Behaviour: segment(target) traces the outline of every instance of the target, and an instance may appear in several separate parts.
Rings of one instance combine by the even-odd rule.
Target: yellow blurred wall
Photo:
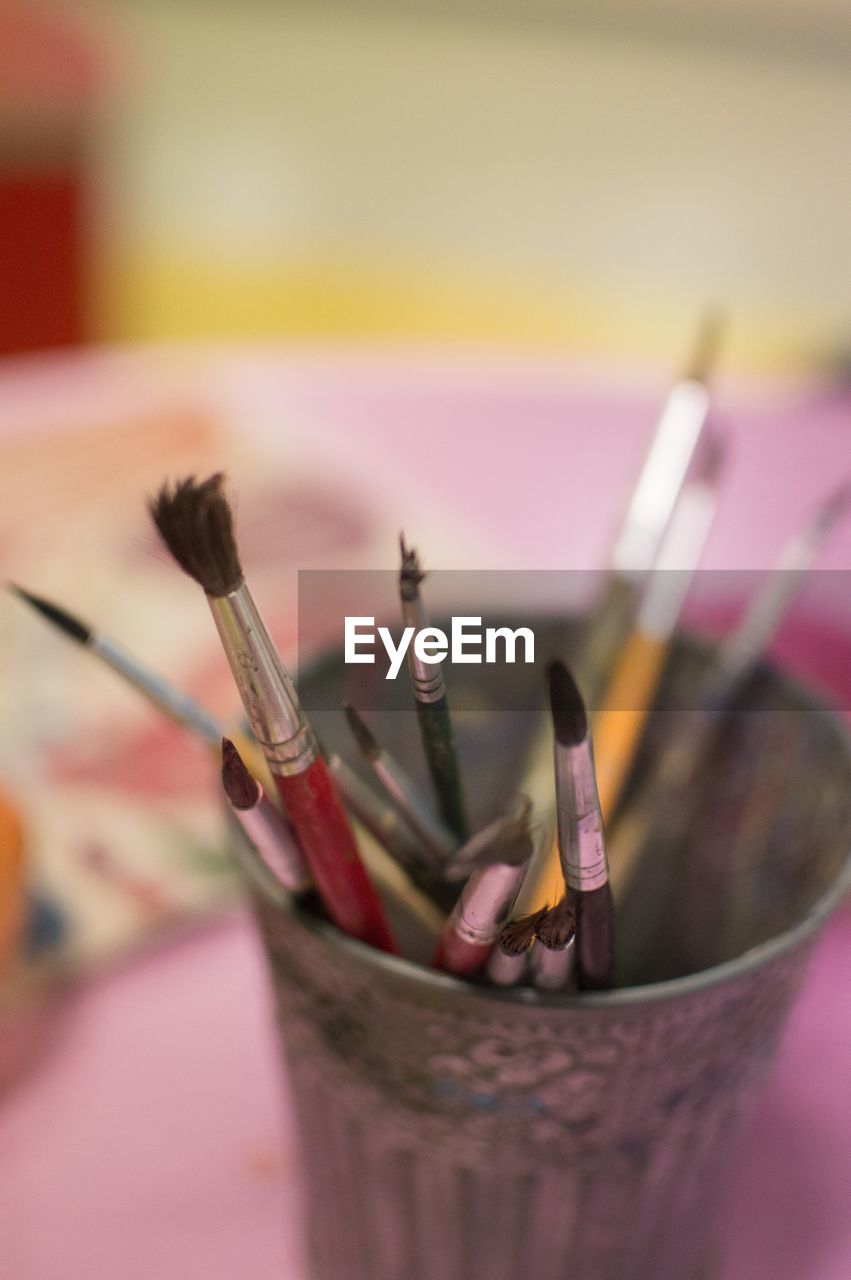
[[[99,332],[124,338],[233,334],[386,335],[662,351],[683,350],[683,331],[705,301],[722,301],[735,315],[739,355],[749,361],[798,359],[815,347],[841,341],[848,312],[847,233],[851,212],[848,172],[849,69],[840,58],[760,51],[758,38],[740,50],[622,34],[616,20],[607,35],[565,22],[534,22],[494,20],[313,5],[184,0],[81,0],[74,9],[111,44],[120,74],[97,124]]]

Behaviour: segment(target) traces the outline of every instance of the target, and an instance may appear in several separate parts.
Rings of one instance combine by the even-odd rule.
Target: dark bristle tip
[[[77,618],[52,602],[40,596],[34,594],[11,582],[7,584],[9,589],[38,612],[41,616],[55,625],[67,635],[80,643],[87,644],[91,637],[91,630]]]
[[[408,601],[416,599],[419,587],[425,576],[422,570],[417,551],[406,544],[404,534],[400,533],[400,544],[401,566],[399,580],[401,594],[403,599]]]
[[[538,939],[547,949],[560,950],[567,946],[574,936],[575,930],[575,909],[571,894],[565,894],[557,905],[548,909],[538,927]]]
[[[346,718],[360,748],[367,756],[374,757],[380,754],[380,747],[377,740],[367,724],[351,703],[345,703],[344,708]]]
[[[174,558],[183,570],[198,582],[209,596],[220,597],[229,594],[242,583],[243,577],[233,530],[232,513],[224,492],[225,474],[218,472],[201,482],[191,477],[162,486],[156,497],[149,502],[149,509],[160,535]]]
[[[556,659],[549,664],[547,672],[550,702],[556,737],[561,744],[568,747],[577,746],[586,739],[588,732],[588,722],[586,709],[581,694],[569,669],[561,660]]]
[[[546,912],[546,907],[538,911],[509,922],[502,927],[498,939],[501,950],[509,956],[516,956],[525,953],[531,946],[534,941],[539,924]]]
[[[222,739],[222,760],[221,773],[223,786],[230,802],[237,809],[244,810],[252,808],[259,800],[261,791],[260,786],[250,774],[233,742],[226,738]]]

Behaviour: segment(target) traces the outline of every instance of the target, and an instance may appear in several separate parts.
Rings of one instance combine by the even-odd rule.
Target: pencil
[[[559,849],[565,883],[574,896],[576,919],[576,974],[579,991],[608,989],[612,984],[614,956],[614,916],[612,895],[609,882],[602,814],[597,788],[592,747],[586,711],[575,681],[564,663],[555,660],[549,667],[549,690],[555,737],[554,751]]]
[[[230,508],[223,492],[224,477],[219,472],[201,483],[191,478],[163,487],[151,504],[151,513],[162,537],[178,564],[203,588],[253,732],[265,756],[283,804],[292,823],[326,910],[342,932],[386,951],[397,952],[377,894],[365,870],[343,806],[285,668],[253,600],[240,565]]]
[[[407,662],[415,699],[417,717],[425,753],[440,813],[447,826],[461,842],[466,839],[468,828],[461,778],[441,662],[428,663],[417,655],[415,643],[417,635],[429,626],[420,592],[420,585],[424,577],[416,551],[407,547],[403,535],[400,535],[401,565],[399,587],[403,625],[414,628],[414,639],[407,650]]]

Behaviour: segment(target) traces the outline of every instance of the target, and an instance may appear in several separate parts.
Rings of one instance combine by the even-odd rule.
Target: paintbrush
[[[501,928],[498,937],[498,945],[493,949],[487,965],[487,976],[494,985],[506,987],[519,984],[524,977],[529,953],[535,940],[538,926],[546,913],[546,909],[541,909],[526,916],[508,921]]]
[[[430,857],[433,871],[439,873],[457,846],[457,840],[433,811],[415,784],[398,762],[379,742],[363,718],[351,704],[346,704],[344,709],[350,727],[358,745],[376,776],[407,822],[421,840]]]
[[[233,815],[247,839],[233,843],[238,856],[251,880],[274,900],[279,901],[295,898],[305,904],[313,888],[313,880],[290,822],[265,795],[262,788],[247,769],[234,743],[226,737],[221,742],[221,780]]]
[[[605,595],[591,622],[578,668],[589,706],[594,707],[610,679],[615,664],[633,626],[645,580],[655,565],[668,527],[709,415],[710,401],[708,383],[723,332],[723,319],[718,313],[707,313],[702,320],[691,360],[668,394],[610,556],[611,571]]]
[[[461,842],[466,838],[468,831],[461,779],[441,662],[427,663],[417,655],[415,641],[418,634],[429,626],[420,591],[420,585],[424,577],[416,552],[406,546],[404,536],[400,535],[401,566],[399,584],[402,617],[404,626],[414,628],[414,641],[408,646],[407,661],[416,705],[417,717],[425,753],[441,816],[446,825]]]
[[[636,755],[673,643],[673,639],[689,587],[694,578],[715,514],[723,449],[718,438],[709,438],[664,534],[656,568],[649,577],[635,626],[623,649],[594,722],[594,740],[600,801],[605,821],[612,821]],[[522,914],[556,903],[562,890],[557,840],[544,850],[532,862],[511,915]]]
[[[555,736],[554,753],[559,851],[565,884],[574,896],[576,919],[576,964],[577,984],[580,990],[597,990],[611,987],[613,974],[614,918],[612,894],[609,882],[603,823],[595,773],[593,751],[585,706],[574,679],[564,663],[555,660],[548,669],[549,691]]]
[[[721,729],[732,712],[805,580],[807,573],[834,527],[851,505],[851,485],[846,481],[830,494],[804,526],[787,541],[776,564],[733,632],[722,642],[695,700],[695,714],[680,713],[613,832],[611,882],[618,905],[621,952],[629,965],[623,980],[644,974],[648,955],[657,945],[661,923],[668,911],[669,890],[676,879],[676,866],[686,846],[686,835],[691,818],[693,783],[705,761],[709,759]]]
[[[527,816],[518,824],[513,838],[503,844],[497,860],[486,866],[473,871],[466,883],[444,926],[433,961],[434,967],[462,976],[469,976],[478,972],[484,967],[493,949],[505,913],[515,895],[532,850],[532,839]]]
[[[231,511],[223,491],[224,477],[219,473],[200,483],[191,477],[161,490],[150,506],[156,526],[179,566],[203,588],[253,732],[263,752],[328,914],[343,932],[384,950],[397,951],[377,894],[365,870],[343,806],[287,672],[255,604],[244,577],[233,530]]]
[[[172,721],[201,739],[219,758],[223,733],[220,723],[192,698],[175,688],[160,676],[146,667],[115,640],[87,624],[60,606],[13,583],[8,583],[9,589],[65,635],[94,654]],[[257,744],[235,731],[231,736],[238,745],[240,753],[255,777],[268,785],[272,778]]]

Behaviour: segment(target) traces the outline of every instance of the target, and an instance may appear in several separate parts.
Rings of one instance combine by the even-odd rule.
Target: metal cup
[[[732,919],[722,921],[727,955],[712,932],[709,967],[672,980],[577,998],[474,986],[368,949],[304,914],[256,897],[257,918],[270,965],[301,1148],[312,1273],[317,1280],[705,1280],[714,1270],[718,1208],[736,1143],[772,1062],[776,1045],[817,935],[851,882],[848,812],[851,754],[841,726],[780,676],[766,675],[761,684],[768,725],[779,724],[795,745],[780,827],[760,781],[777,759],[762,764],[747,730],[725,744],[726,789],[736,778],[744,809],[714,803],[710,787],[702,828],[714,821]],[[696,647],[684,645],[675,662],[681,683],[689,688],[704,659]],[[462,719],[457,726],[462,757],[465,745]]]

